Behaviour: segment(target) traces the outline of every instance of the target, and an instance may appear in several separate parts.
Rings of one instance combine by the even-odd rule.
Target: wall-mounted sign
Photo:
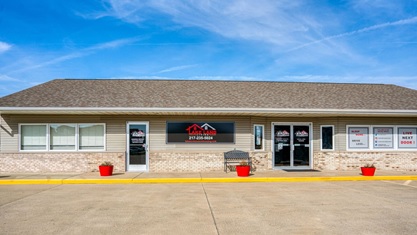
[[[401,128],[398,128],[398,147],[401,148],[416,148],[417,146],[416,138],[417,132],[417,128],[406,128],[408,127],[403,128],[399,127]]]
[[[391,127],[374,127],[373,130],[373,136],[374,148],[393,148],[394,146],[394,141],[393,128]]]
[[[234,122],[167,122],[167,143],[234,143],[235,129]]]
[[[360,149],[363,148],[368,148],[369,146],[369,138],[368,134],[369,132],[369,128],[367,127],[349,127],[348,130],[348,139],[349,148],[355,149],[354,148]]]

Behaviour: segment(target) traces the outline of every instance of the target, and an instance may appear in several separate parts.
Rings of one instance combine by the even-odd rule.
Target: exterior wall
[[[149,157],[150,161],[150,172],[201,172],[220,171],[224,170],[223,158],[224,152],[215,151],[203,152],[174,152],[170,153],[166,152],[151,152]],[[250,152],[250,155],[252,162],[253,171],[262,171],[272,169],[272,153],[268,152]]]
[[[397,117],[393,118],[373,117],[369,118],[363,117],[337,117],[333,118],[314,118],[313,124],[314,132],[314,152],[320,151],[320,125],[334,125],[335,141],[335,151],[347,151],[346,132],[346,126],[349,125],[417,125],[417,118],[413,117],[409,118],[401,118]],[[373,150],[369,152],[374,152]]]
[[[373,163],[377,169],[384,170],[407,171],[417,171],[417,152],[316,152],[314,155],[314,169],[321,170],[353,170],[358,169],[362,166]]]
[[[47,173],[54,172],[93,172],[98,171],[98,166],[105,161],[111,161],[114,165],[114,172],[125,172],[125,153],[81,153],[69,152],[67,153],[6,153],[0,154],[0,172],[9,172],[7,173],[20,172]]]
[[[273,169],[273,154],[271,145],[272,129],[271,122],[277,122],[297,123],[295,122],[313,123],[313,168],[320,170],[347,170],[357,168],[365,164],[374,162],[379,169],[417,171],[417,151],[402,152],[398,151],[346,151],[346,125],[417,125],[417,118],[396,118],[336,117],[330,118],[308,117],[286,117],[212,116],[129,116],[103,115],[99,116],[83,115],[54,115],[41,115],[37,116],[29,115],[1,115],[0,142],[0,172],[82,172],[97,171],[97,166],[104,161],[112,161],[115,165],[115,171],[125,172],[126,136],[126,122],[131,121],[144,121],[149,122],[150,133],[149,140],[150,159],[149,166],[150,172],[159,172],[212,171],[223,170],[223,153],[235,149],[250,152],[254,167],[259,171]],[[106,152],[31,152],[19,152],[19,138],[18,123],[106,123]],[[166,121],[231,121],[235,122],[235,143],[225,144],[166,144]],[[335,151],[320,151],[320,125],[334,125],[335,141]],[[264,124],[264,135],[265,141],[264,151],[254,151],[253,124]]]

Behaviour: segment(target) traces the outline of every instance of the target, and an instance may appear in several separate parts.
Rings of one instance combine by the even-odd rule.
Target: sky
[[[417,90],[417,0],[227,0],[63,0],[0,0],[0,97],[58,78],[95,79],[167,79],[309,82],[363,83],[393,84]]]

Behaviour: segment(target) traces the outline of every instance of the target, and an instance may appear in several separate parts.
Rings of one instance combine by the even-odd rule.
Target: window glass
[[[47,126],[45,125],[21,125],[21,150],[46,150],[47,148],[47,138],[46,140],[47,132]]]
[[[399,127],[398,130],[398,148],[404,149],[409,148],[417,148],[417,143],[416,138],[417,132],[417,128],[413,127]]]
[[[348,145],[350,149],[368,149],[369,147],[369,127],[349,127],[348,130]]]
[[[73,124],[51,124],[49,130],[50,128],[50,150],[75,150],[76,146],[76,126]]]
[[[324,150],[332,150],[334,149],[333,144],[333,126],[322,126],[321,129],[321,148]]]
[[[262,125],[254,125],[254,149],[257,150],[263,150],[264,134],[264,126]]]
[[[373,140],[374,148],[377,149],[393,149],[394,147],[394,128],[392,127],[374,127],[373,130]]]
[[[79,149],[82,150],[104,150],[104,125],[100,124],[80,124],[79,127]]]

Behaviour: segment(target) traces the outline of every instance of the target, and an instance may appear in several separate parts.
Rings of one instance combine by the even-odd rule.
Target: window
[[[368,149],[369,147],[369,127],[357,126],[353,126],[355,127],[348,127],[348,133],[347,131],[348,137],[348,145],[349,149]]]
[[[417,150],[417,126],[386,126],[382,125],[368,126],[355,126],[347,126],[347,134],[348,150],[406,150],[413,150],[413,151]]]
[[[394,149],[394,128],[392,127],[374,127],[373,130],[373,145],[374,149]]]
[[[417,148],[416,135],[417,131],[417,127],[398,127],[398,148],[401,149],[413,149]]]
[[[321,126],[321,150],[334,150],[334,126],[332,125],[325,125]]]
[[[47,125],[39,125],[33,124],[31,125],[21,125],[20,128],[20,134],[21,132],[20,139],[20,149],[23,150],[47,150]]]
[[[70,151],[85,150],[90,151],[105,150],[105,124],[57,124],[19,124],[20,140],[20,151]]]
[[[75,150],[76,146],[76,125],[74,124],[51,124],[49,125],[50,137],[50,150]]]
[[[82,150],[103,150],[104,148],[104,125],[98,124],[100,125],[94,124],[80,124],[79,127],[79,149]]]
[[[264,150],[264,126],[262,125],[256,125],[258,124],[254,125],[254,150],[260,150],[260,151]]]

